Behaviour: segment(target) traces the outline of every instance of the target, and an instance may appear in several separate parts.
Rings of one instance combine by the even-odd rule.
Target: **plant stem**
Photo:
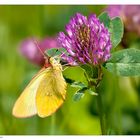
[[[95,91],[97,93],[98,93],[97,99],[97,103],[99,112],[100,123],[102,135],[107,135],[106,127],[105,116],[104,109],[103,108],[102,97],[98,89],[99,89],[100,83],[103,77],[102,69],[100,65],[99,64],[98,71],[98,78],[96,82]]]
[[[98,88],[99,90],[100,83],[103,77],[102,69],[101,65],[98,65],[98,77],[95,83],[94,80],[95,79],[91,79],[87,78],[87,76],[85,72],[85,76],[88,82],[88,87],[91,88],[95,87],[95,93],[98,93],[97,100],[97,104],[99,112],[100,124],[102,135],[107,135],[106,124],[105,119],[105,115],[103,107],[102,99],[101,94],[100,95]]]
[[[54,113],[51,117],[51,124],[50,135],[54,135],[55,133],[55,115]]]
[[[105,120],[105,114],[104,113],[102,101],[101,94],[98,94],[97,98],[97,102],[99,113],[100,123],[102,135],[107,135],[106,127]],[[97,93],[98,93],[98,88],[97,87],[95,88]]]

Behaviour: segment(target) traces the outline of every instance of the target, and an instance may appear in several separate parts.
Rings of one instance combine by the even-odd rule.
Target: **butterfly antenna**
[[[33,41],[41,54],[45,59],[46,57],[42,50],[41,49],[37,40],[33,39]]]
[[[68,66],[73,64],[74,63],[70,62],[66,64],[61,65],[64,66]]]

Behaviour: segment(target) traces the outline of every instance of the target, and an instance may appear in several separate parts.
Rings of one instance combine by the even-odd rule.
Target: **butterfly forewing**
[[[15,117],[24,118],[29,117],[36,114],[37,113],[36,106],[35,102],[36,92],[38,88],[38,86],[41,81],[45,75],[45,74],[47,70],[46,69],[44,70],[44,69],[39,72],[37,74],[31,81],[22,93],[16,102],[13,109],[13,112],[12,112]]]

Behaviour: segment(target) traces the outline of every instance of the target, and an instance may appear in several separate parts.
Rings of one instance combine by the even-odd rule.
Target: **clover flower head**
[[[88,17],[81,15],[83,14],[77,13],[76,13],[74,17],[71,18],[69,23],[66,25],[65,30],[66,28],[67,35],[66,35],[62,32],[60,32],[58,36],[58,40],[61,46],[65,48],[69,54],[67,57],[67,55],[63,55],[63,58],[64,60],[72,65],[84,64],[88,63],[93,65],[97,65],[102,63],[106,61],[110,58],[110,52],[112,45],[111,46],[110,35],[108,29],[104,27],[104,24],[99,21],[99,20],[94,13]]]

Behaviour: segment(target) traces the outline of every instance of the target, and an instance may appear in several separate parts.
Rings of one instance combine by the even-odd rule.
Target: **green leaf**
[[[58,51],[58,48],[50,48],[52,49],[47,49],[45,52],[46,55],[50,57],[52,57],[56,55]]]
[[[63,53],[65,53],[67,56],[68,54],[65,48],[50,48],[52,49],[47,49],[45,52],[46,55],[50,57],[58,56],[62,54]]]
[[[140,76],[140,50],[132,48],[131,49],[127,49],[123,50],[113,53],[111,59],[105,64],[105,68],[109,71],[117,75],[122,76]]]
[[[99,14],[99,18],[100,22],[104,24],[106,28],[108,28],[109,31],[111,35],[111,40],[113,47],[115,47],[120,43],[123,36],[123,27],[124,29],[122,21],[119,17],[116,17],[111,20],[107,12],[102,13],[100,16]]]
[[[92,76],[93,74],[92,68],[89,64],[86,64],[79,66],[86,72],[88,76]]]
[[[98,76],[98,68],[90,65],[88,64],[83,64],[85,65],[80,65],[81,68],[85,71],[88,76],[88,77],[93,78],[97,78]]]
[[[87,87],[84,83],[80,82],[74,82],[70,85],[73,87],[77,87],[81,89],[85,87]]]
[[[69,78],[67,78],[67,77],[63,75],[64,78],[67,83],[71,84],[75,82],[76,81]]]
[[[74,101],[78,101],[82,98],[83,98],[85,94],[84,95],[85,92],[88,88],[87,87],[83,87],[83,88],[76,90],[78,91],[74,94],[73,99]]]
[[[108,28],[109,30],[111,20],[110,17],[109,17],[107,12],[104,12],[99,15],[99,19],[101,23],[104,23],[104,26]]]
[[[84,93],[80,92],[78,92],[74,94],[73,99],[73,100],[77,102],[77,101],[81,101],[79,100],[84,97]]]
[[[58,51],[62,54],[66,54],[68,57],[69,54],[66,49],[61,47],[61,48],[58,49]]]
[[[91,95],[96,95],[97,97],[98,93],[95,93],[92,89],[87,89],[87,92]]]
[[[123,35],[124,29],[122,21],[119,17],[116,17],[111,20],[111,21],[109,30],[111,35],[111,40],[113,47],[115,47],[121,42]]]
[[[84,71],[81,67],[77,66],[73,67],[69,67],[63,71],[63,76],[65,76],[65,78],[70,79],[75,81],[80,82],[87,84],[87,83],[86,79],[84,75]]]
[[[65,48],[59,48],[58,50],[61,52],[67,52]]]

